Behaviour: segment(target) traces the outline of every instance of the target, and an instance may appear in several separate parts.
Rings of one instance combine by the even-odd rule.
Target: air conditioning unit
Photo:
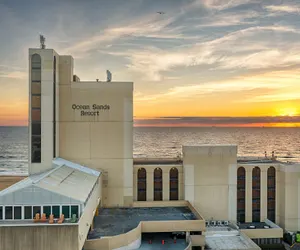
[[[222,222],[221,221],[217,221],[217,225],[220,226],[222,226]]]
[[[216,226],[216,221],[211,221],[210,224],[212,226]]]
[[[210,221],[206,221],[205,223],[207,228],[208,227],[210,223],[208,222]]]
[[[227,226],[229,225],[229,221],[224,221],[224,225]]]

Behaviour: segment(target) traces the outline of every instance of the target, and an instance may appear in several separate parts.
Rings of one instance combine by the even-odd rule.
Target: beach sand
[[[0,176],[0,191],[18,182],[27,177],[28,176]]]

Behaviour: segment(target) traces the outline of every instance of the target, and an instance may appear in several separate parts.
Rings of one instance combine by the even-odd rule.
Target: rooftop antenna
[[[108,70],[106,71],[107,75],[107,82],[111,82],[112,78],[112,75],[110,71]]]
[[[42,35],[40,35],[40,47],[41,49],[45,49],[46,48],[45,41],[45,37]]]

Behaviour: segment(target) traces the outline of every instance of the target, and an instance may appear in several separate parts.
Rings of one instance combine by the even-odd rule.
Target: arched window
[[[252,221],[255,222],[260,222],[260,201],[261,187],[260,183],[261,177],[261,172],[259,167],[255,167],[252,171]]]
[[[162,169],[160,168],[156,168],[154,171],[154,201],[158,201],[163,199],[163,195],[162,190],[163,190],[162,185],[163,185],[162,176]]]
[[[170,170],[169,176],[170,178],[170,200],[178,200],[178,169],[174,167],[171,169]]]
[[[240,222],[245,222],[245,197],[246,179],[246,172],[244,167],[239,167],[237,171],[237,221]]]
[[[268,190],[267,201],[268,199],[267,210],[267,218],[273,222],[275,223],[276,217],[276,176],[276,171],[274,167],[270,167],[267,172],[268,180],[267,186]]]
[[[39,54],[34,54],[31,58],[31,87],[30,85],[31,91],[31,112],[30,116],[31,128],[31,163],[41,163],[41,106],[41,58]]]
[[[137,198],[138,201],[146,201],[146,195],[147,183],[146,179],[147,175],[145,168],[141,168],[137,170],[139,171],[138,172],[137,177],[138,178],[137,183],[138,181],[137,189],[138,193]]]
[[[53,158],[57,157],[56,156],[56,58],[54,55],[53,66]]]

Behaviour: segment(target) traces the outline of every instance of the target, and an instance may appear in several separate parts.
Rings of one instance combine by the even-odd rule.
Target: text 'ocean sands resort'
[[[17,182],[17,177],[12,179],[0,193],[0,250],[51,250],[55,249],[74,250],[185,249],[262,249],[265,245],[272,249],[282,245],[282,238],[295,237],[295,233],[300,229],[300,164],[278,162],[275,156],[256,158],[237,157],[237,145],[182,145],[182,157],[174,158],[133,158],[133,94],[134,86],[132,82],[114,82],[109,71],[107,81],[81,81],[73,72],[73,56],[56,54],[55,50],[46,48],[42,42],[41,48],[29,48],[29,176]]]

